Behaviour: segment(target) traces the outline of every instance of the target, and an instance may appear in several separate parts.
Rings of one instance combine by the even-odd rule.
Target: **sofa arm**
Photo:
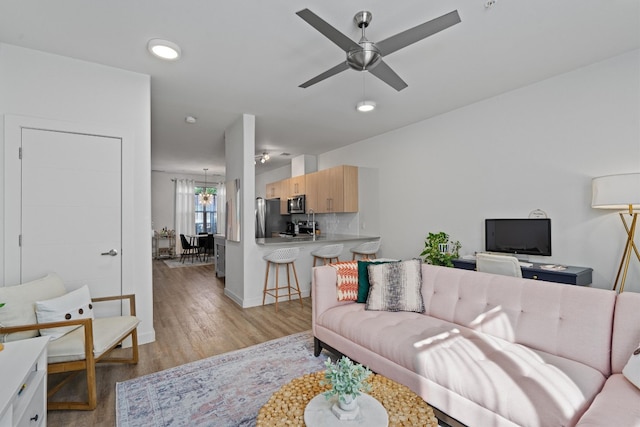
[[[337,291],[337,276],[336,269],[330,266],[313,267],[312,282],[312,325],[314,329],[318,317],[330,308],[341,305],[355,303],[352,301],[339,301]]]

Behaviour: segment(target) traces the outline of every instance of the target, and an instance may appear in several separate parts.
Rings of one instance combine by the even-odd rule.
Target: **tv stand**
[[[550,270],[540,267],[547,264],[534,263],[531,267],[521,266],[523,278],[537,280],[541,280],[560,283],[583,286],[589,286],[592,282],[592,268],[584,267],[568,266],[563,270]],[[476,270],[476,261],[472,259],[452,259],[455,268],[470,270]]]

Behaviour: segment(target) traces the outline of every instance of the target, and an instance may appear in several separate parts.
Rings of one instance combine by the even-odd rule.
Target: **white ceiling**
[[[224,129],[244,113],[256,115],[256,152],[269,151],[273,160],[256,168],[276,167],[288,163],[290,158],[279,154],[318,154],[446,112],[460,107],[640,47],[640,0],[545,0],[529,1],[499,0],[491,7],[485,7],[486,0],[364,0],[357,2],[338,0],[287,1],[283,0],[63,0],[0,0],[0,41],[151,75],[152,170],[201,173],[206,166],[211,174],[224,174]],[[297,86],[342,61],[345,53],[294,13],[307,7],[340,31],[358,41],[360,33],[353,23],[353,15],[363,8],[372,12],[373,20],[367,31],[368,40],[379,41],[457,8],[463,22],[385,57],[386,61],[409,85],[399,93],[369,74],[348,70],[304,90]],[[179,62],[162,62],[148,54],[145,44],[154,37],[170,40],[181,46],[183,55]],[[373,113],[356,113],[355,104],[363,99],[363,84],[366,99],[374,100],[379,106]],[[185,124],[187,114],[199,118],[196,125]]]

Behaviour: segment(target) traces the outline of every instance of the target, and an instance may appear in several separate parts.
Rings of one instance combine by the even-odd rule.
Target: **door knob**
[[[112,249],[107,252],[100,253],[102,254],[100,255],[105,255],[116,256],[118,253],[118,251],[114,249]]]

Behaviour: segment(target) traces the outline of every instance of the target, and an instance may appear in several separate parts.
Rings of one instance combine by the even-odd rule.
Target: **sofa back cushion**
[[[446,268],[423,264],[422,279],[422,293],[425,304],[425,314],[481,331],[506,340],[583,363],[596,369],[609,376],[611,367],[610,348],[616,292],[606,290],[502,276],[452,268]]]
[[[35,308],[35,301],[42,300],[58,297],[66,293],[62,279],[56,273],[51,273],[43,278],[28,282],[19,285],[0,287],[0,302],[6,303],[4,307],[0,308],[0,326],[6,327],[33,324],[37,323]],[[38,330],[19,332],[0,336],[0,342],[7,342],[34,337],[38,335]]]
[[[621,373],[625,365],[629,360],[632,354],[640,345],[640,294],[632,292],[625,292],[617,296],[614,323],[612,343],[612,373]]]

